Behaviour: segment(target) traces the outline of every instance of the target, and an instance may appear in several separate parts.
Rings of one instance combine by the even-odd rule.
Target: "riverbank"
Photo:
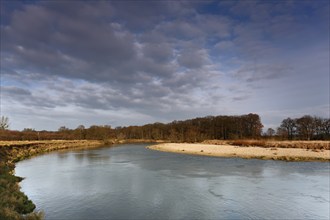
[[[23,219],[34,220],[43,219],[43,212],[34,212],[35,206],[31,200],[22,192],[21,193],[18,183],[23,179],[14,175],[15,163],[35,155],[46,153],[51,151],[69,149],[85,148],[98,147],[104,145],[104,142],[95,140],[54,140],[52,141],[0,141],[0,214],[0,219],[15,220]]]
[[[211,144],[197,144],[179,143],[181,144],[173,143],[167,143],[155,145],[148,147],[149,149],[167,152],[180,153],[188,154],[209,156],[222,157],[237,157],[251,159],[249,158],[264,159],[278,160],[293,161],[330,161],[330,150],[314,150],[298,148],[270,148],[251,146],[249,147],[237,146],[226,144],[219,145]]]

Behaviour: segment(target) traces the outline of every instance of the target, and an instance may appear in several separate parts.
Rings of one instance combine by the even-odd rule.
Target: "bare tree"
[[[294,131],[295,133],[296,124],[295,120],[290,118],[290,117],[288,118],[283,120],[280,126],[283,129],[287,131],[287,133],[288,139],[292,140],[293,139]]]
[[[325,135],[330,136],[330,119],[324,119],[322,123],[323,132]]]
[[[85,126],[83,125],[79,125],[75,130],[75,134],[76,138],[83,139],[85,139],[86,135],[86,133]]]
[[[58,132],[65,132],[69,130],[70,129],[64,126],[61,126],[58,130]]]
[[[287,135],[287,130],[282,127],[278,127],[276,133],[277,136],[282,138],[283,140],[288,138]]]
[[[8,117],[2,116],[0,122],[0,130],[7,130],[9,127],[9,121]]]
[[[315,132],[315,123],[314,118],[309,115],[306,115],[302,117],[297,119],[296,122],[297,129],[301,137],[304,139],[310,140],[313,136]]]
[[[267,135],[267,136],[271,137],[275,135],[275,130],[272,128],[268,128],[266,133]]]

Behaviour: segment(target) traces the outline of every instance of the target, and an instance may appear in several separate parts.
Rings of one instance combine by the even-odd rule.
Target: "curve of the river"
[[[45,212],[46,219],[194,219],[315,219],[329,219],[330,207],[329,195],[330,191],[329,163],[311,162],[289,162],[231,158],[218,158],[168,153],[149,150],[145,148],[148,144],[127,144],[114,147],[106,147],[50,153],[19,162],[16,167],[16,175],[27,178],[21,182],[22,191],[36,204],[38,209]]]

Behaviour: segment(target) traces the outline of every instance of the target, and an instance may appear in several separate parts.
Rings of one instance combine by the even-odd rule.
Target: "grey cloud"
[[[154,28],[154,25],[162,22],[166,19],[175,19],[178,17],[188,17],[193,15],[196,13],[195,8],[196,5],[202,4],[198,2],[194,2],[187,0],[183,1],[125,1],[116,1],[112,2],[114,10],[114,14],[118,20],[120,22],[130,29],[135,30],[149,30]]]
[[[89,109],[117,110],[122,108],[133,109],[142,112],[148,112],[150,108],[159,110],[159,104],[157,101],[160,97],[164,97],[169,95],[173,92],[161,86],[143,85],[132,88],[127,88],[124,90],[114,88],[104,85],[87,83],[77,84],[69,80],[57,79],[51,81],[42,83],[47,87],[31,90],[14,87],[2,87],[2,98],[4,98],[10,102],[24,104],[30,106],[45,108],[53,108],[61,106],[76,106]]]
[[[254,82],[264,80],[276,79],[290,74],[292,70],[292,68],[287,65],[283,64],[258,64],[254,63],[256,64],[251,64],[245,65],[242,67],[237,71],[233,73],[233,76],[241,80],[244,80],[248,82]]]
[[[190,69],[196,69],[201,68],[208,63],[208,54],[206,50],[204,49],[186,48],[188,49],[184,49],[180,54],[178,58],[178,63],[183,66]]]
[[[18,104],[23,104],[31,107],[42,108],[51,108],[75,106],[80,108],[93,110],[94,109],[113,111],[120,111],[123,109],[128,109],[144,115],[149,115],[153,117],[159,117],[162,112],[171,111],[174,109],[182,109],[182,111],[192,105],[199,105],[193,96],[185,92],[179,92],[180,88],[173,90],[156,82],[148,84],[143,84],[124,90],[94,83],[83,82],[77,84],[69,80],[57,79],[43,84],[48,86],[41,89],[34,90],[23,98],[19,96],[13,96],[12,89],[8,89],[8,95],[11,99],[6,98],[7,101]],[[43,90],[47,92],[40,92]]]
[[[191,40],[197,37],[200,37],[204,35],[202,31],[192,23],[184,21],[178,20],[174,22],[173,21],[165,23],[158,27],[160,32],[165,33],[167,37],[168,36],[174,38],[184,40]]]
[[[251,20],[256,21],[264,21],[270,18],[271,16],[270,12],[273,7],[276,3],[275,4],[271,2],[249,1],[238,1],[236,5],[234,5],[231,9],[232,12],[241,16],[246,16],[250,18]]]
[[[13,86],[2,86],[1,89],[1,91],[3,95],[7,95],[11,97],[14,96],[30,96],[31,94],[31,92],[29,90]]]
[[[30,90],[16,87],[14,86],[3,86],[1,89],[1,97],[6,100],[9,100],[9,102],[14,103],[18,103],[23,104],[29,106],[39,107],[46,108],[54,108],[55,106],[59,106],[62,104],[57,102],[53,99],[54,98],[47,96],[49,95],[43,93],[39,91],[39,92],[35,91],[33,94]]]
[[[143,35],[140,36],[140,41],[144,43],[157,44],[161,44],[165,42],[166,43],[171,43],[175,42],[173,40],[168,38],[166,35],[159,30],[157,30],[157,26],[156,28],[152,30],[147,32]]]
[[[328,3],[324,1],[317,2],[311,1],[286,1],[282,2],[248,1],[238,1],[231,9],[232,11],[236,11],[235,14],[248,17],[244,23],[236,23],[236,27],[234,29],[235,38],[234,43],[241,49],[241,53],[245,54],[246,57],[253,56],[257,56],[262,57],[276,55],[275,53],[282,49],[304,47],[306,44],[321,40],[325,35],[321,33],[327,32],[329,24],[329,19],[323,19],[321,14],[325,14],[321,8],[328,7]],[[296,12],[300,10],[304,11],[308,8],[309,14]]]
[[[250,97],[247,95],[244,95],[240,96],[236,96],[231,99],[234,101],[242,101],[247,99]]]
[[[193,23],[184,21],[176,23],[176,18],[172,22],[160,23],[159,27],[157,21],[152,19],[154,29],[150,32],[155,34],[156,42],[151,40],[149,33],[137,35],[129,29],[127,25],[118,19],[120,12],[126,4],[94,3],[79,3],[71,2],[67,5],[62,2],[51,2],[31,6],[29,5],[13,14],[11,23],[1,29],[3,40],[4,49],[2,58],[12,60],[4,63],[13,70],[22,70],[42,74],[46,76],[58,76],[73,79],[82,79],[87,81],[107,83],[112,86],[125,90],[126,85],[133,86],[140,83],[144,84],[150,82],[154,79],[160,79],[160,83],[172,77],[179,68],[178,64],[190,68],[202,68],[207,62],[207,50],[183,50],[177,62],[172,62],[175,58],[174,51],[183,48],[178,48],[179,40],[168,38],[167,33],[176,34],[178,30],[190,38],[195,38],[197,34],[201,36],[206,36]],[[178,8],[190,2],[183,3],[169,3],[164,10],[161,6],[159,9],[170,13],[174,18],[178,15]],[[161,13],[143,8],[139,13],[145,13],[152,18],[156,17]],[[198,20],[206,22],[208,20],[199,15]],[[138,48],[139,40],[142,40],[142,48]],[[187,14],[193,14],[193,10],[188,9]],[[25,21],[29,21],[29,28],[26,28]],[[122,20],[128,21],[123,14]],[[141,6],[132,4],[132,8]],[[215,19],[211,19],[214,24]]]
[[[227,5],[230,12],[241,17],[244,17],[253,22],[259,23],[264,23],[270,20],[274,15],[281,14],[291,14],[295,10],[297,6],[303,6],[306,2],[308,6],[313,1],[303,1],[305,2],[299,1],[265,1],[251,0],[249,1],[237,1],[233,4]]]
[[[244,25],[237,25],[234,30],[236,37],[233,41],[235,45],[237,50],[236,55],[240,56],[248,60],[259,59],[271,58],[278,52],[279,48],[276,48],[265,36],[264,29],[260,25],[252,24],[246,24]]]
[[[166,62],[171,60],[172,58],[173,60],[173,50],[170,44],[166,43],[156,44],[147,43],[143,45],[143,52],[145,56],[154,60],[158,62]]]
[[[141,58],[143,59],[138,59],[132,66],[132,68],[135,68],[137,73],[135,75],[137,81],[134,82],[136,82],[140,81],[141,82],[146,82],[138,79],[143,79],[139,73],[140,72],[147,73],[148,75],[149,76],[143,78],[146,79],[152,79],[153,77],[160,78],[166,78],[171,77],[173,72],[175,72],[175,66],[169,63],[163,62],[164,63],[159,62],[160,60],[155,61],[155,59]]]
[[[125,61],[131,60],[135,55],[135,48],[133,42],[134,38],[128,31],[115,29],[106,22],[95,25],[95,23],[71,19],[65,15],[59,14],[56,17],[53,12],[41,6],[27,6],[25,11],[16,12],[13,16],[11,26],[2,27],[1,32],[3,36],[3,43],[6,54],[12,56],[15,61],[15,67],[27,69],[31,71],[38,71],[42,70],[45,74],[54,74],[66,77],[72,77],[76,78],[77,70],[81,70],[78,76],[96,80],[104,80],[103,72],[108,70],[107,66],[115,64],[123,66]],[[27,29],[26,21],[30,23]],[[78,67],[83,64],[83,68]],[[90,76],[93,71],[93,77]]]
[[[212,38],[227,38],[231,36],[231,27],[232,23],[228,18],[221,16],[217,15],[197,15],[196,18],[196,23],[195,25],[205,33],[207,33],[207,37]]]
[[[218,42],[215,46],[215,50],[216,49],[220,51],[225,51],[233,49],[234,45],[235,44],[231,41],[225,40],[227,41],[222,41]]]
[[[232,24],[231,20],[225,17],[217,15],[199,14],[195,12],[188,17],[181,16],[172,20],[165,22],[163,22],[156,26],[156,30],[163,33],[167,36],[175,39],[187,41],[188,40],[194,40],[198,39],[204,41],[210,40],[215,41],[223,38],[227,38],[231,36],[231,29],[230,25]]]
[[[113,2],[114,11],[114,15],[117,17],[118,21],[122,23],[127,27],[134,30],[134,29],[139,30],[142,28],[145,29],[153,28],[154,24],[158,22],[163,18],[162,13],[168,9],[166,2],[158,1],[142,1],[134,2],[118,1]]]
[[[135,51],[133,42],[134,38],[130,33],[123,30],[114,30],[114,28],[106,24],[95,26],[95,23],[82,23],[78,21],[71,21],[63,20],[59,30],[60,34],[56,40],[57,48],[66,54],[71,54],[75,57],[94,62],[107,62],[111,64],[118,62],[122,63],[125,60],[129,60],[134,57]]]
[[[139,39],[122,24],[118,23],[111,13],[115,8],[108,6],[108,11],[103,9],[104,4],[92,4],[82,3],[78,5],[71,2],[66,10],[60,10],[65,4],[50,3],[26,7],[22,10],[14,13],[11,23],[0,30],[4,40],[1,44],[5,45],[2,60],[9,59],[5,63],[8,68],[19,71],[23,69],[28,72],[40,73],[46,76],[57,76],[74,79],[81,79],[93,82],[107,83],[125,89],[126,86],[141,83],[147,83],[154,79],[166,79],[171,77],[178,67],[172,62],[174,44],[168,43],[165,35],[162,43],[143,43],[142,51],[136,44],[137,40],[144,38],[143,34]],[[29,21],[30,25],[27,29],[24,21]],[[74,15],[68,13],[75,8]],[[95,12],[101,11],[99,17]]]
[[[24,9],[14,11],[11,17],[10,23],[4,27],[0,27],[4,29],[0,31],[3,36],[3,40],[5,41],[4,46],[9,45],[16,43],[19,45],[23,42],[25,47],[39,47],[43,42],[48,41],[50,36],[48,32],[52,22],[55,16],[43,7],[31,5],[27,5]]]
[[[107,1],[98,1],[88,2],[88,5],[78,1],[40,1],[39,5],[43,6],[57,15],[63,15],[69,19],[69,20],[74,19],[88,21],[110,21],[111,18],[114,17],[115,10],[113,6]]]

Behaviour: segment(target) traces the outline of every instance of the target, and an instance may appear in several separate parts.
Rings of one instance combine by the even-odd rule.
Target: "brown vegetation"
[[[285,141],[265,140],[207,140],[202,142],[202,143],[207,144],[222,145],[227,144],[236,146],[249,147],[256,146],[258,147],[271,148],[271,150],[274,150],[278,148],[292,148],[311,149],[326,150],[330,150],[330,141]]]
[[[280,126],[277,130],[277,136],[283,139],[287,139],[291,140],[295,139],[310,140],[330,140],[330,118],[313,117],[309,115],[304,116],[299,118],[290,119],[292,118],[287,118],[283,120]]]
[[[83,140],[98,140],[119,139],[123,140],[132,139],[137,139],[162,140],[174,142],[198,142],[209,139],[230,139],[253,138],[261,138],[262,126],[259,115],[250,113],[250,114],[238,116],[210,116],[202,118],[198,118],[182,121],[174,121],[167,124],[157,123],[138,126],[118,127],[114,129],[107,125],[103,126],[92,126],[89,128],[85,128],[82,124],[75,129],[69,129],[63,126],[59,128],[57,132],[45,131],[36,131],[32,129],[25,129],[22,131],[18,131],[0,130],[0,140],[57,140],[55,139],[70,140],[76,139]]]
[[[260,140],[256,144],[261,145],[260,139],[267,140],[271,139],[280,140],[330,140],[330,120],[324,118],[308,116],[308,115],[295,119],[288,118],[283,120],[276,133],[273,128],[268,128],[266,132],[262,136],[262,124],[259,115],[250,113],[251,114],[236,116],[210,116],[182,121],[174,121],[168,124],[160,123],[148,124],[141,126],[118,127],[114,128],[108,125],[100,126],[94,125],[86,129],[82,124],[75,129],[69,129],[64,126],[60,127],[57,131],[36,131],[28,128],[21,131],[13,131],[4,129],[0,129],[0,140],[98,140],[130,140],[134,139],[143,140],[162,140],[170,142],[187,142],[191,143],[200,142],[207,140],[234,140],[251,139]]]

